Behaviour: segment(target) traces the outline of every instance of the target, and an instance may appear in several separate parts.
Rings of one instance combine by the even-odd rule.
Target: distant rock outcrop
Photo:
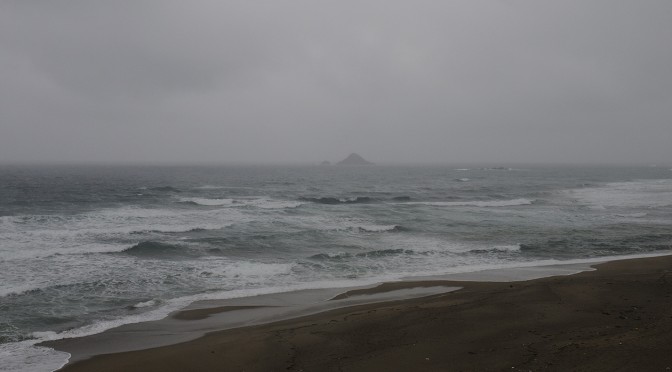
[[[366,160],[359,155],[355,153],[352,153],[345,159],[337,163],[337,165],[371,165],[374,164]]]

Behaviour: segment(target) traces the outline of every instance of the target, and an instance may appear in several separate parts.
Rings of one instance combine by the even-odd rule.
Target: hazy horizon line
[[[672,167],[672,162],[581,162],[525,162],[487,161],[465,162],[447,162],[437,161],[415,162],[378,162],[374,161],[369,165],[338,165],[336,161],[330,161],[330,165],[325,165],[321,162],[295,161],[279,161],[273,162],[251,161],[233,161],[229,162],[207,161],[186,161],[182,162],[170,161],[141,161],[135,162],[113,161],[42,161],[8,162],[0,161],[0,166],[101,166],[136,166],[140,167],[149,166],[196,166],[210,167],[225,166],[313,166],[326,168],[332,166],[340,168],[347,167],[353,167],[362,168],[380,166],[439,166],[462,167],[503,167],[538,166],[622,166],[645,167]]]

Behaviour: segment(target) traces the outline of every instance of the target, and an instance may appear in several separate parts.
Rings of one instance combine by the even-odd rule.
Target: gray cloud
[[[164,1],[114,2],[80,1],[42,2],[8,1],[0,4],[0,161],[219,162],[266,162],[335,160],[353,151],[380,162],[670,162],[672,133],[672,52],[666,40],[672,39],[672,4],[666,1],[467,1],[371,1],[348,2],[306,1],[267,1]]]

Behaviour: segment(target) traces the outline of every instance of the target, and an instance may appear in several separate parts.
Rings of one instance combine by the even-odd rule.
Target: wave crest
[[[333,254],[325,253],[321,253],[310,256],[309,259],[318,260],[322,260],[326,261],[333,260],[337,261],[342,260],[353,258],[379,258],[391,256],[406,255],[411,255],[419,253],[413,250],[405,249],[385,249],[383,250],[375,250],[366,252],[354,253],[356,254],[348,253],[339,253]]]
[[[443,202],[413,202],[405,203],[403,204],[415,205],[419,205],[438,206],[442,207],[459,206],[486,207],[498,207],[517,206],[528,205],[532,204],[536,201],[532,199],[521,198],[516,199],[506,200],[494,200],[472,201],[465,201]]]
[[[319,204],[335,205],[340,204],[352,204],[371,203],[375,201],[373,198],[369,197],[340,198],[331,197],[303,197],[299,199],[302,200]]]
[[[189,204],[198,205],[209,206],[213,206],[232,205],[235,201],[232,199],[213,199],[193,197],[191,198],[180,198],[180,202]]]
[[[672,206],[672,179],[659,179],[657,180],[648,180],[625,182],[615,182],[596,187],[590,187],[568,190],[564,191],[564,194],[585,204],[594,209],[621,208],[659,208]]]
[[[123,250],[121,253],[143,258],[159,258],[182,257],[188,257],[196,255],[185,246],[153,241],[144,241]]]
[[[296,201],[280,200],[265,198],[247,199],[211,198],[190,197],[186,198],[179,198],[180,202],[188,204],[206,206],[216,206],[239,207],[254,207],[262,209],[275,209],[296,208],[304,204],[304,203]]]
[[[361,232],[367,232],[371,233],[380,232],[399,232],[404,230],[403,226],[397,225],[366,225],[362,226],[357,226],[352,228],[355,230]]]
[[[521,248],[521,243],[516,245],[506,245],[496,246],[488,248],[473,249],[468,251],[468,253],[484,254],[499,253],[503,253],[520,252]]]

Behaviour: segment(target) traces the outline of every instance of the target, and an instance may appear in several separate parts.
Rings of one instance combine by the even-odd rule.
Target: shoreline
[[[604,262],[611,257],[569,260],[564,263],[541,265],[537,262],[528,266],[510,266],[437,275],[427,275],[408,277],[362,285],[342,287],[323,287],[267,293],[249,296],[217,299],[196,300],[158,319],[123,324],[95,334],[39,342],[37,346],[47,346],[69,354],[68,360],[60,368],[98,355],[134,351],[177,344],[194,340],[212,332],[276,322],[324,312],[334,309],[422,297],[457,290],[462,287],[445,287],[451,283],[459,285],[463,282],[501,282],[520,281],[559,275],[569,275],[593,269],[589,264]],[[364,295],[348,299],[352,293]],[[637,258],[640,256],[629,256],[621,259]],[[187,323],[174,320],[193,320]]]
[[[286,364],[286,355],[293,355],[294,367],[302,365],[311,371],[313,368],[328,369],[336,367],[355,370],[364,360],[356,356],[356,350],[341,353],[339,359],[327,358],[305,360],[294,355],[321,355],[319,351],[306,354],[306,350],[337,343],[343,343],[342,347],[358,344],[365,341],[367,336],[379,340],[373,354],[384,353],[400,346],[394,344],[400,337],[385,338],[384,336],[413,326],[417,322],[402,321],[398,319],[391,320],[375,314],[393,312],[413,318],[412,314],[416,313],[418,308],[443,309],[449,313],[458,305],[464,306],[473,305],[464,318],[470,318],[487,309],[494,312],[482,315],[476,324],[492,322],[494,317],[507,315],[514,316],[503,311],[501,315],[491,307],[497,304],[515,307],[515,299],[522,300],[540,301],[539,296],[534,293],[553,284],[558,285],[564,281],[585,283],[573,284],[583,289],[595,287],[595,281],[606,280],[622,280],[624,276],[638,275],[649,279],[662,271],[666,273],[672,269],[672,255],[645,258],[633,258],[598,264],[596,271],[584,271],[575,275],[546,277],[539,279],[516,281],[474,281],[466,280],[458,281],[436,280],[417,282],[404,281],[384,283],[374,288],[352,290],[336,296],[335,300],[413,288],[442,286],[452,288],[461,287],[458,291],[442,293],[438,292],[425,296],[407,299],[389,299],[373,303],[369,301],[313,312],[304,312],[292,317],[272,319],[268,322],[254,323],[224,330],[211,330],[196,338],[149,349],[94,356],[84,360],[74,358],[60,370],[69,371],[105,370],[106,366],[112,366],[119,369],[130,370],[142,360],[142,370],[181,370],[176,365],[166,364],[157,359],[158,355],[161,359],[175,355],[185,355],[184,359],[191,360],[189,365],[198,370],[209,370],[222,363],[235,365],[250,370],[272,370]],[[303,339],[317,338],[321,342],[311,343],[287,350],[287,344],[284,340],[275,346],[287,353],[280,355],[264,348],[263,368],[258,362],[251,359],[257,353],[241,352],[233,353],[229,350],[212,350],[213,355],[225,355],[224,359],[218,358],[214,360],[206,355],[201,355],[200,348],[215,349],[217,345],[227,344],[234,349],[246,348],[247,343],[253,349],[272,341],[281,329]],[[232,309],[221,305],[203,309],[184,309],[177,314],[189,314],[197,319],[187,321],[211,319],[216,322],[217,316],[250,313],[260,310],[269,310],[258,306]],[[445,322],[437,321],[446,316],[435,313],[433,317],[424,317],[422,323],[428,323],[429,340],[442,339],[433,329],[438,328]],[[630,292],[622,288],[614,292],[614,295],[628,293],[629,298],[638,294],[632,292],[639,282],[625,281]],[[563,306],[548,302],[541,313],[557,314]],[[314,332],[300,331],[311,328],[322,328],[321,332],[334,336],[323,338],[314,336]],[[77,339],[65,339],[48,344],[58,349]],[[365,324],[355,327],[355,321],[344,321],[356,315],[366,320]],[[489,328],[521,328],[515,322],[508,325],[495,323]],[[443,341],[448,343],[452,339],[465,341],[471,339],[468,335],[455,335]],[[576,305],[587,306],[598,300],[583,297]],[[379,334],[375,332],[359,335],[359,330],[371,328],[381,327]],[[670,304],[670,286],[664,286],[665,295],[662,302]],[[437,368],[441,360],[428,358],[425,362]],[[372,370],[383,369],[385,363],[381,364],[366,364]],[[492,297],[511,296],[508,300],[503,297],[499,302],[484,295],[489,293]],[[421,337],[413,337],[415,344],[426,344]],[[619,296],[611,296],[601,301],[614,302]],[[646,286],[634,292],[643,292],[656,286]],[[607,316],[608,310],[598,312],[598,318]],[[670,330],[670,321],[672,314],[669,314],[666,330]],[[414,359],[415,352],[405,354],[409,358]],[[584,319],[574,319],[580,324],[585,323]],[[254,335],[254,340],[249,339],[248,333]],[[614,286],[607,284],[607,289],[614,289]],[[492,340],[486,342],[481,340],[485,344],[493,344]],[[672,313],[672,306],[667,306],[668,310]],[[328,347],[321,352],[326,352],[332,348]],[[619,329],[614,325],[611,331]],[[523,289],[525,293],[517,293]],[[90,336],[78,340],[89,339]],[[349,360],[348,364],[341,360]],[[187,367],[181,363],[182,369]],[[335,333],[334,329],[341,331]]]
[[[241,326],[266,323],[328,310],[329,305],[309,311],[297,312],[279,318],[274,312],[264,313],[258,321],[231,325],[231,319],[214,319],[210,322],[202,325],[192,324],[192,332],[188,333],[183,329],[176,329],[169,321],[175,318],[171,315],[195,308],[210,308],[216,306],[253,306],[258,307],[312,305],[321,303],[350,290],[364,288],[375,287],[385,283],[435,281],[511,281],[558,275],[567,275],[585,270],[591,270],[589,263],[603,262],[608,260],[647,257],[661,254],[645,254],[644,255],[610,256],[587,259],[577,259],[562,261],[553,260],[514,264],[474,270],[471,266],[466,270],[441,275],[429,274],[420,276],[392,278],[380,282],[366,281],[357,284],[342,282],[343,286],[318,286],[314,288],[288,288],[284,291],[262,291],[258,294],[218,298],[194,299],[188,302],[177,300],[184,303],[170,312],[160,307],[149,314],[157,312],[162,316],[127,322],[105,328],[101,331],[77,336],[59,337],[30,343],[39,347],[45,346],[58,353],[67,355],[50,371],[60,370],[64,366],[96,355],[144,349],[190,341],[211,332]],[[73,344],[86,345],[84,349],[77,346],[70,352],[54,349],[50,345],[65,345],[69,348]],[[275,305],[264,303],[269,298]],[[123,336],[133,334],[133,338]],[[339,307],[350,306],[345,304]]]

